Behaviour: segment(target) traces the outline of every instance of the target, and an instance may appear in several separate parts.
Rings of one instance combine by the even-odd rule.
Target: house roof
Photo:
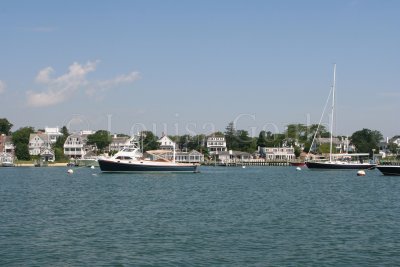
[[[30,140],[31,140],[37,136],[38,137],[44,141],[48,140],[48,138],[49,138],[47,134],[40,132],[36,133],[31,133],[29,139]]]
[[[44,148],[42,149],[41,149],[40,153],[42,156],[45,155],[49,155],[54,156],[54,151],[52,149]]]
[[[123,143],[127,142],[130,138],[131,137],[113,137],[111,141],[113,143]]]
[[[165,142],[167,141],[173,143],[175,142],[170,138],[167,136],[165,135],[161,137],[157,142]]]
[[[199,155],[199,156],[203,154],[201,153],[196,150],[191,150],[190,152],[186,152],[180,151],[181,152],[176,152],[176,155],[191,155],[191,156],[195,155]]]
[[[324,138],[320,137],[315,139],[317,143],[323,144],[328,143],[330,143],[330,138]],[[333,143],[338,144],[340,143],[340,141],[337,137],[333,137],[332,140]]]

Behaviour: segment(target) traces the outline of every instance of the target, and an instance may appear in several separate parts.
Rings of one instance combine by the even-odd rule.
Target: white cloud
[[[6,87],[6,84],[2,81],[0,79],[0,94],[1,94],[5,91]]]
[[[51,74],[55,71],[50,67],[40,70],[36,78],[36,82],[40,84],[46,85],[48,87],[47,91],[39,92],[27,91],[28,103],[29,106],[38,107],[49,106],[57,104],[63,102],[71,97],[73,93],[83,87],[87,84],[86,77],[87,74],[95,70],[97,62],[89,62],[85,65],[81,65],[75,62],[69,67],[69,71],[65,74],[53,79],[51,78]]]
[[[124,75],[120,75],[110,80],[99,81],[96,85],[89,90],[88,89],[88,93],[92,93],[92,91],[91,90],[99,90],[103,91],[119,86],[123,84],[131,83],[139,79],[140,79],[140,73],[138,72],[133,72]]]
[[[36,82],[41,83],[46,83],[50,82],[50,74],[54,72],[53,68],[49,67],[48,67],[40,71],[36,78]]]
[[[103,91],[114,88],[124,83],[131,83],[139,78],[139,73],[135,72],[125,75],[120,75],[111,80],[97,81],[88,81],[87,78],[88,73],[95,71],[99,61],[92,62],[89,62],[84,65],[74,62],[69,68],[67,73],[58,77],[54,78],[51,77],[54,72],[53,67],[48,67],[41,70],[39,72],[35,79],[37,83],[47,87],[47,89],[41,92],[27,91],[27,101],[29,106],[36,107],[41,107],[55,105],[63,102],[72,97],[74,93],[80,90],[85,90],[87,94],[92,95],[99,91]]]

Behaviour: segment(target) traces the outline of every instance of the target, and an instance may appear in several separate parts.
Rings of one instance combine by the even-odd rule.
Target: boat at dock
[[[13,167],[15,166],[14,162],[14,158],[11,154],[3,152],[4,153],[0,153],[0,167]]]
[[[305,166],[306,164],[305,162],[301,161],[292,161],[291,163],[290,161],[290,166],[301,167]]]
[[[102,172],[197,172],[198,164],[186,163],[179,163],[175,162],[175,148],[174,151],[174,155],[172,161],[164,158],[151,159],[149,158],[144,158],[142,153],[141,153],[139,144],[135,137],[130,138],[124,147],[112,157],[108,158],[103,157],[98,159],[98,163],[100,168]]]

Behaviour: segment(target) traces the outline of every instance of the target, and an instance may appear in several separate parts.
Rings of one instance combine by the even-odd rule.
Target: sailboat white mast
[[[332,162],[332,156],[333,138],[333,131],[334,117],[335,99],[335,93],[336,75],[336,64],[334,64],[333,82],[332,89],[332,104],[331,117],[330,134],[330,156],[329,161]]]

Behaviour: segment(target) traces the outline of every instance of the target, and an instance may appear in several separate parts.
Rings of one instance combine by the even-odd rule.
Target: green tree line
[[[314,124],[310,125],[298,124],[291,124],[287,125],[283,133],[273,133],[270,131],[260,131],[258,137],[250,137],[248,131],[236,128],[232,121],[225,128],[225,132],[216,132],[211,135],[225,137],[228,149],[252,153],[256,151],[258,147],[271,147],[290,146],[294,146],[296,157],[300,154],[301,150],[309,151],[314,137],[319,137],[330,138],[330,133],[325,126]],[[5,118],[0,118],[0,134],[11,135],[15,148],[15,152],[18,159],[23,160],[30,160],[29,149],[29,138],[30,134],[35,132],[34,128],[29,126],[20,128],[13,132],[11,130],[14,125]],[[351,142],[360,153],[372,153],[372,151],[379,151],[379,144],[383,139],[382,135],[378,130],[363,129],[353,133],[350,138]],[[178,136],[169,136],[176,144],[176,148],[185,151],[196,150],[208,156],[208,151],[206,147],[207,135],[201,134],[193,136],[186,134]],[[112,140],[110,132],[104,130],[100,130],[88,136],[88,144],[95,146],[98,153],[102,153],[107,150]],[[140,141],[144,151],[158,149],[159,147],[158,138],[152,131],[143,131],[140,136]],[[63,150],[63,146],[69,134],[67,127],[63,126],[61,129],[62,135],[51,148],[55,151],[56,160],[66,160]],[[317,152],[322,153],[329,151],[329,145],[324,144],[320,146]],[[394,153],[398,151],[398,147],[395,143],[389,142],[389,149]],[[120,133],[119,136],[127,136]]]

